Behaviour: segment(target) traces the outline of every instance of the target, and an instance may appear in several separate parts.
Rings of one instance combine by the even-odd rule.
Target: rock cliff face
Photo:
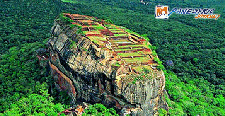
[[[152,50],[148,47],[152,45],[139,35],[125,28],[114,25],[102,20],[87,16],[75,14],[64,14],[56,19],[51,31],[52,35],[48,42],[50,54],[50,58],[49,62],[51,69],[51,73],[56,82],[56,85],[62,90],[67,91],[70,96],[72,96],[74,104],[79,104],[80,102],[101,103],[110,107],[115,107],[123,114],[132,112],[133,115],[144,115],[148,116],[156,114],[158,109],[166,106],[163,100],[163,92],[165,84],[165,80],[164,73],[157,68],[158,64],[154,58],[158,57],[152,54]]]

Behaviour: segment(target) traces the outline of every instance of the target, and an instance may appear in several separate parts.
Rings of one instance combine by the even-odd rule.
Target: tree
[[[18,101],[12,104],[10,109],[5,112],[4,114],[5,116],[22,115],[56,115],[60,112],[64,110],[63,106],[60,104],[56,104],[52,103],[53,98],[48,96],[49,97],[37,94],[31,94],[27,97],[24,97],[22,98]]]
[[[108,109],[102,104],[97,103],[93,105],[90,105],[86,110],[85,108],[85,113],[82,114],[82,116],[99,115],[97,116],[113,116],[111,115],[116,116],[120,116],[117,114],[116,113],[115,109],[112,108]]]

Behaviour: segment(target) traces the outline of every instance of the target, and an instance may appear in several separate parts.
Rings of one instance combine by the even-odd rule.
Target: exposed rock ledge
[[[79,104],[80,102],[101,103],[110,107],[114,107],[118,110],[121,110],[121,114],[129,113],[131,110],[133,115],[149,116],[153,115],[157,115],[157,109],[166,107],[162,96],[165,84],[165,80],[164,73],[156,68],[158,64],[153,58],[158,56],[152,55],[152,50],[147,47],[151,44],[140,36],[130,31],[123,27],[120,27],[92,17],[75,14],[64,14],[64,16],[59,17],[55,21],[54,25],[51,30],[52,36],[48,43],[49,44],[50,58],[49,63],[51,68],[51,72],[59,88],[68,92],[69,95],[73,97],[73,104]]]

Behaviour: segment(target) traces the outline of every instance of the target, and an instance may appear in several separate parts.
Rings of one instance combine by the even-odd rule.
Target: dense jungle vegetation
[[[66,12],[94,16],[103,19],[108,19],[113,20],[114,24],[126,27],[131,30],[141,34],[147,34],[151,44],[157,47],[157,51],[158,55],[165,67],[164,71],[166,76],[166,89],[169,94],[165,96],[170,108],[168,114],[171,115],[225,115],[225,51],[225,1],[221,0],[208,0],[208,3],[204,0],[185,0],[181,1],[173,0],[144,0],[148,5],[143,4],[138,0],[63,0],[64,2],[57,0],[1,0],[0,5],[0,74],[0,96],[0,112],[6,115],[10,115],[21,114],[19,115],[40,114],[53,115],[69,107],[69,97],[61,93],[54,89],[52,79],[47,75],[45,70],[38,65],[38,60],[34,51],[41,47],[45,47],[45,43],[50,36],[50,30],[54,20],[61,12]],[[218,20],[210,19],[194,19],[194,15],[184,15],[172,14],[168,20],[157,20],[154,16],[155,6],[159,4],[167,5],[171,8],[177,7],[186,8],[215,8],[214,14],[222,14]]]

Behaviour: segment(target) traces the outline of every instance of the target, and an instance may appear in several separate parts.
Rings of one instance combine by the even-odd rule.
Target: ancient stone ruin
[[[61,90],[67,91],[67,92],[73,99],[73,104],[78,104],[83,102],[92,103],[101,103],[109,107],[114,107],[122,114],[129,113],[133,115],[150,116],[156,114],[159,108],[164,108],[165,104],[163,98],[163,94],[165,83],[164,73],[156,67],[160,66],[157,62],[157,55],[154,55],[149,47],[151,44],[139,35],[123,27],[117,26],[112,24],[108,21],[97,19],[93,17],[82,15],[64,13],[56,19],[51,31],[52,36],[48,42],[50,55],[49,60],[49,64],[51,68],[51,73],[56,82],[57,87]]]

